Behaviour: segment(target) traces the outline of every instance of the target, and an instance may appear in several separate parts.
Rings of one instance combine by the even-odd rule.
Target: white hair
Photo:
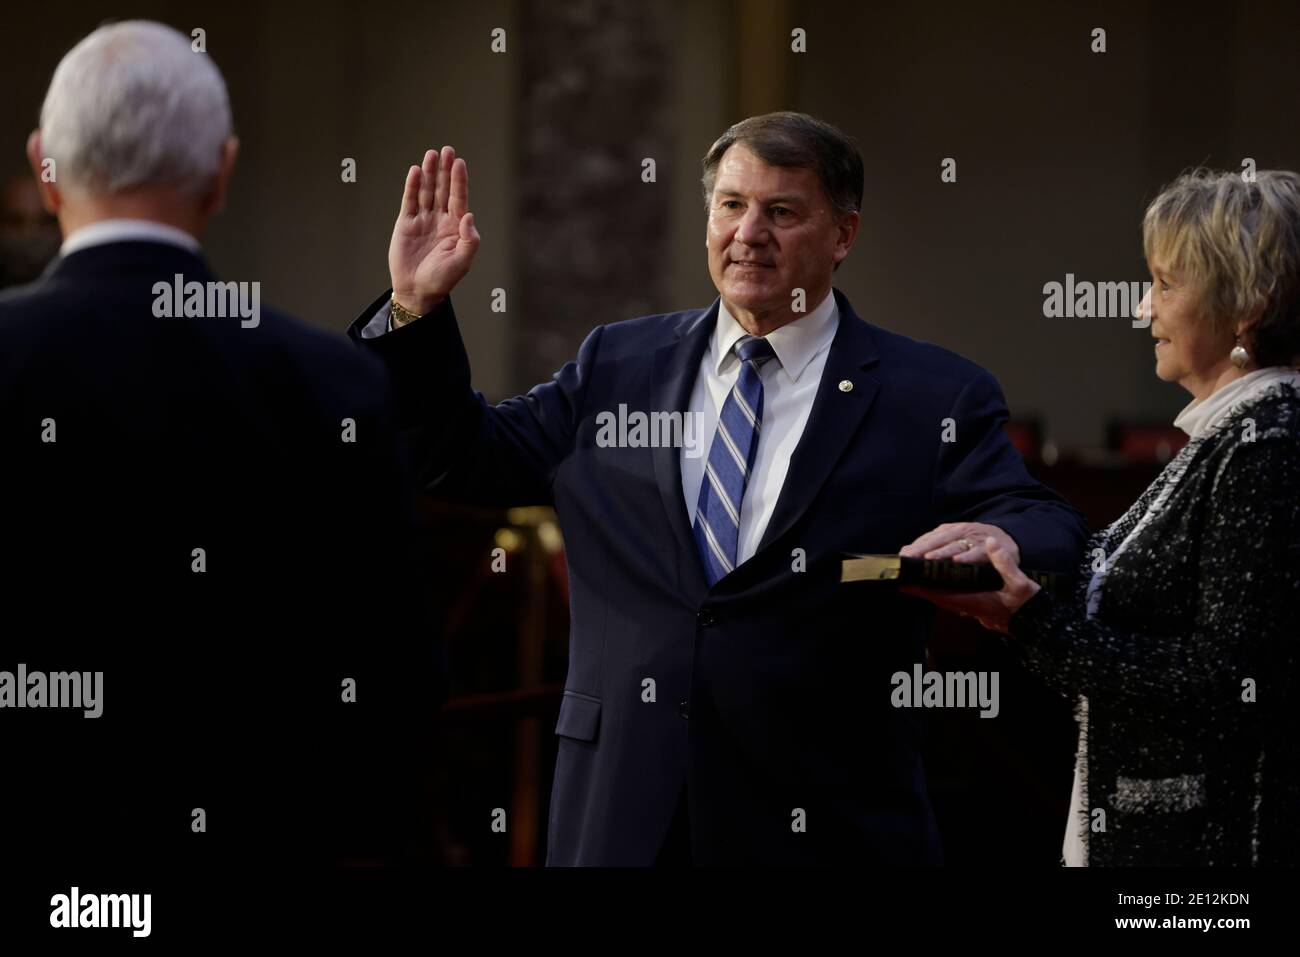
[[[193,51],[190,38],[163,24],[140,20],[104,25],[86,37],[65,55],[55,71],[42,107],[40,123],[43,156],[54,159],[56,180],[102,195],[146,186],[171,186],[190,196],[202,195],[219,169],[223,145],[231,135],[232,121],[225,81],[207,53]]]

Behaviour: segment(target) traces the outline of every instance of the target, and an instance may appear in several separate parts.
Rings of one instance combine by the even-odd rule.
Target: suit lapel
[[[879,384],[867,370],[879,360],[879,354],[867,325],[855,314],[846,297],[835,289],[839,320],[809,417],[793,455],[773,513],[758,547],[758,553],[780,538],[804,513],[815,498],[873,403]],[[846,392],[841,383],[850,384]]]
[[[687,413],[691,394],[701,362],[716,324],[719,303],[716,299],[710,308],[683,319],[678,326],[675,338],[654,352],[651,410]],[[680,549],[691,557],[680,561],[701,591],[706,587],[703,571],[688,518],[682,487],[680,460],[681,449],[665,444],[652,449],[655,476],[667,517]]]
[[[806,427],[797,445],[773,513],[757,550],[760,554],[794,525],[814,500],[874,402],[879,385],[868,370],[880,359],[869,329],[838,290],[834,291],[840,317]],[[686,412],[703,357],[716,324],[718,301],[707,310],[682,320],[674,340],[659,348],[654,355],[652,410]],[[652,449],[655,476],[663,504],[679,550],[689,557],[680,562],[698,592],[708,591],[687,513],[681,483],[680,450],[666,445]],[[719,581],[719,585],[751,566],[752,559]],[[852,383],[848,392],[841,388],[841,382]]]

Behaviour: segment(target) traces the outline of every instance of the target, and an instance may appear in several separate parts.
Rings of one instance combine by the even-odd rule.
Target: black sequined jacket
[[[1295,865],[1300,863],[1300,723],[1297,719],[1297,650],[1300,646],[1300,391],[1283,382],[1236,408],[1222,424],[1188,443],[1122,518],[1090,539],[1079,582],[1067,597],[1039,592],[1011,618],[1009,644],[1029,669],[1080,704],[1080,766],[1084,787],[1079,826],[1085,832],[1088,865]],[[1088,616],[1089,582],[1104,560],[1104,585]],[[1114,552],[1154,504],[1152,515],[1123,551]]]

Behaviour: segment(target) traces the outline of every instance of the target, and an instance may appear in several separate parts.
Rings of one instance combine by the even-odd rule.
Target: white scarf
[[[1173,424],[1195,439],[1214,428],[1227,418],[1232,410],[1241,403],[1250,401],[1272,386],[1280,382],[1289,382],[1300,387],[1300,372],[1290,367],[1266,367],[1249,373],[1222,386],[1204,399],[1195,399],[1179,413]]]

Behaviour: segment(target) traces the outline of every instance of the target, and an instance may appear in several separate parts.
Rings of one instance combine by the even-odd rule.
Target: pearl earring
[[[1250,360],[1250,356],[1247,350],[1238,341],[1231,350],[1229,358],[1233,365],[1239,369],[1244,368]]]

